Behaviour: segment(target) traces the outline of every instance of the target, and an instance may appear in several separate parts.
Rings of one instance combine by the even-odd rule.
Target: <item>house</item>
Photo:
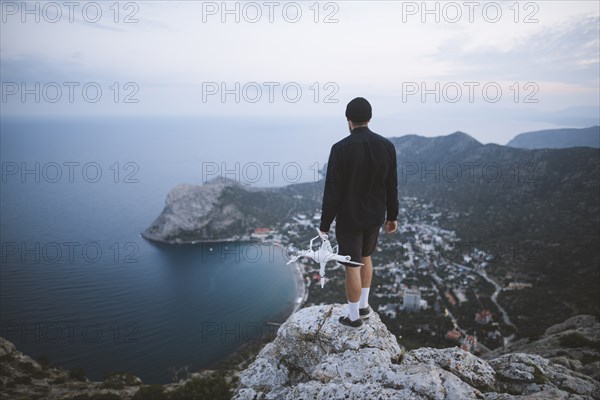
[[[420,290],[416,289],[405,289],[403,297],[403,310],[411,312],[418,312],[421,307],[421,294]]]
[[[251,235],[252,238],[263,239],[264,239],[272,233],[274,231],[270,228],[266,227],[256,227]]]
[[[493,316],[491,311],[488,309],[484,309],[475,314],[475,321],[481,324],[487,324],[492,321]]]
[[[462,336],[461,332],[456,329],[454,329],[447,332],[446,337],[451,340],[457,340]]]

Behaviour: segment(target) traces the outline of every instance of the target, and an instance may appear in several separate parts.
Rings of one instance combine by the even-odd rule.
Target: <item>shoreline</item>
[[[308,297],[308,289],[302,269],[304,265],[297,260],[293,263],[294,267],[294,272],[293,270],[296,286],[296,297],[294,300],[294,306],[292,311],[286,319],[288,318],[304,305]],[[272,242],[262,242],[267,244],[271,244],[282,249],[286,248],[280,243]]]
[[[296,285],[297,299],[296,297],[294,308],[290,316],[293,314],[303,306],[308,298],[308,288],[303,274],[301,269],[302,265],[298,260],[294,264],[294,270],[296,281]]]
[[[144,232],[140,232],[140,237],[147,240],[152,243],[158,244],[173,245],[187,245],[208,244],[213,243],[218,244],[222,243],[239,242],[246,242],[255,243],[257,242],[264,243],[259,239],[247,237],[233,237],[217,239],[201,239],[189,240],[179,239],[168,240],[149,235]]]

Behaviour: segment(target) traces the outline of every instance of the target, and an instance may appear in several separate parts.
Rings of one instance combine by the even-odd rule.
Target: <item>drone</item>
[[[289,260],[287,264],[297,261],[301,257],[307,257],[312,259],[320,264],[320,280],[321,288],[323,288],[325,283],[325,267],[327,262],[332,261],[344,262],[357,265],[365,265],[351,260],[351,256],[338,255],[339,248],[339,244],[332,248],[327,235],[323,233],[317,228],[318,235],[310,240],[309,249],[307,250],[299,250],[296,255]],[[319,250],[313,250],[313,242],[319,238],[321,239],[321,244]]]

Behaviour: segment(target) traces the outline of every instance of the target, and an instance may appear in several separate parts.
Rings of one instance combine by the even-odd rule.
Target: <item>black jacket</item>
[[[373,132],[367,127],[359,127],[352,130],[351,134],[333,145],[330,153],[325,181],[320,228],[322,232],[328,232],[335,217],[337,228],[352,231],[360,231],[382,225],[386,220],[391,221],[396,220],[398,215],[397,171],[396,152],[394,145],[390,140]]]

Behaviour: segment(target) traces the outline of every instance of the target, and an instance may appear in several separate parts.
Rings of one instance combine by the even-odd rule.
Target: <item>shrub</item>
[[[68,400],[118,400],[122,399],[118,395],[110,393],[95,393],[97,394],[90,395],[84,394],[78,395],[68,398]]]
[[[76,395],[72,397],[70,397],[66,400],[89,400],[89,396],[86,394],[79,394],[81,395]]]
[[[45,369],[46,369],[51,366],[50,360],[47,354],[42,354],[35,360]]]
[[[589,364],[593,362],[600,361],[600,356],[592,354],[584,353],[581,359],[582,364],[585,365]]]
[[[121,397],[115,394],[111,393],[98,393],[90,396],[89,395],[89,400],[121,400]]]
[[[29,376],[19,376],[14,378],[13,382],[17,385],[30,384],[31,382],[31,377]]]
[[[0,364],[0,376],[10,376],[12,375],[11,370],[8,366],[7,364],[1,363]]]
[[[115,389],[121,389],[126,386],[130,386],[139,385],[139,381],[136,376],[129,372],[118,371],[112,372],[104,373],[104,381],[103,385],[108,388]]]
[[[33,372],[31,376],[36,379],[42,379],[46,377],[46,372],[42,370],[37,370]]]
[[[36,369],[33,363],[29,362],[25,362],[21,364],[20,365],[21,369],[26,372],[28,373],[32,373],[36,371]]]
[[[579,333],[568,333],[570,334],[563,335],[559,338],[559,342],[561,346],[571,348],[588,347],[597,348],[600,346],[600,342],[588,339]]]
[[[81,368],[74,368],[69,371],[69,377],[76,380],[81,381],[85,381],[85,379],[86,379],[84,370]]]
[[[4,354],[6,355],[0,356],[0,362],[3,363],[8,362],[14,360],[14,358],[13,354]]]
[[[222,373],[218,373],[205,377],[199,378],[195,378],[189,381],[183,386],[178,389],[171,394],[171,400],[199,400],[203,399],[218,400],[222,399],[226,400],[230,399],[232,394],[230,386],[226,381]]]
[[[162,385],[155,384],[147,386],[142,386],[135,394],[131,400],[167,400],[168,398],[167,394],[164,393],[164,388]]]
[[[55,378],[52,382],[54,384],[64,384],[66,381],[65,377],[59,377]]]
[[[104,388],[118,390],[122,389],[126,386],[125,385],[123,382],[119,381],[110,381],[106,382],[103,382],[102,385]]]

